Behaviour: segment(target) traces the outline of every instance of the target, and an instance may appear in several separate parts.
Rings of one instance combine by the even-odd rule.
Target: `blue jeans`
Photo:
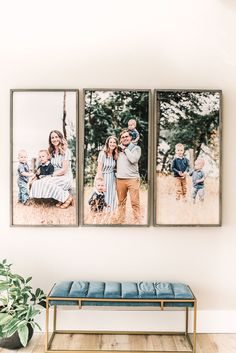
[[[200,201],[203,202],[204,200],[204,188],[199,188],[193,187],[192,194],[193,202],[195,203],[197,195],[198,195]]]
[[[23,204],[27,202],[29,198],[28,185],[28,183],[20,179],[18,179],[17,183],[19,188],[18,199],[18,201],[23,203]]]

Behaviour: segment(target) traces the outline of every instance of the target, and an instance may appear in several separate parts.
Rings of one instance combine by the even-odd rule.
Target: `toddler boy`
[[[174,159],[172,163],[172,170],[174,174],[175,182],[176,196],[176,200],[180,200],[181,196],[184,202],[185,200],[186,202],[187,186],[186,176],[189,169],[189,160],[185,157],[184,156],[184,145],[180,143],[177,143],[175,147],[175,155]]]
[[[20,150],[18,153],[18,159],[19,163],[17,168],[18,176],[17,182],[19,190],[18,195],[18,202],[20,202],[26,205],[29,199],[29,192],[28,187],[29,177],[33,176],[35,174],[34,173],[30,171],[27,161],[28,158],[27,153],[25,150]]]
[[[197,159],[195,162],[194,169],[188,174],[193,177],[192,178],[193,187],[192,194],[193,203],[196,203],[197,194],[198,196],[200,201],[203,202],[204,200],[204,194],[205,194],[204,190],[204,186],[205,174],[202,170],[202,167],[203,169],[205,163],[203,159]]]
[[[39,179],[46,176],[51,175],[52,175],[54,171],[54,167],[51,163],[50,160],[50,156],[48,151],[46,150],[40,150],[39,153],[39,158],[40,164],[36,172],[36,177]]]
[[[99,177],[98,176],[95,180],[95,190],[92,194],[88,201],[88,203],[90,206],[90,210],[95,213],[102,213],[105,207],[109,207],[105,201],[105,193],[104,195],[105,186],[103,178]]]
[[[130,119],[128,122],[128,130],[131,136],[132,136],[132,140],[131,142],[136,145],[137,145],[139,138],[140,140],[140,135],[136,128],[136,126],[137,124],[135,119]]]

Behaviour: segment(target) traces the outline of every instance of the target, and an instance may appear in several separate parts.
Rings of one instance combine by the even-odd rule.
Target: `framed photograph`
[[[155,90],[155,134],[154,143],[155,149],[154,194],[155,198],[154,207],[154,225],[173,226],[177,225],[188,226],[221,226],[221,220],[221,137],[222,133],[221,108],[222,92],[218,90]]]
[[[113,90],[97,89],[84,89],[84,124],[83,129],[84,152],[82,157],[84,161],[82,192],[83,196],[82,219],[82,225],[123,226],[148,226],[149,222],[150,162],[150,113],[151,95],[150,90],[137,90],[117,89]]]
[[[44,90],[36,90],[12,89],[11,94],[11,188],[10,192],[11,198],[11,226],[78,226],[78,197],[77,175],[78,153],[77,138],[78,106],[78,91],[66,89]]]

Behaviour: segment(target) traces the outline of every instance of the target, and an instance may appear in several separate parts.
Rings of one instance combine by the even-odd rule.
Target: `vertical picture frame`
[[[221,226],[222,222],[222,169],[221,165],[222,145],[222,90],[162,90],[155,89],[154,94],[154,167],[153,175],[154,187],[154,226]]]
[[[150,127],[151,123],[151,91],[142,89],[96,89],[83,89],[83,121],[80,129],[83,133],[82,139],[84,148],[80,159],[84,161],[81,177],[82,182],[80,192],[83,197],[81,211],[82,226],[148,226],[150,222],[150,157],[151,135]]]
[[[77,89],[11,89],[10,94],[10,124],[11,156],[10,167],[11,171],[10,190],[10,220],[11,226],[78,226],[79,222],[78,193],[78,141],[77,137],[79,93]]]

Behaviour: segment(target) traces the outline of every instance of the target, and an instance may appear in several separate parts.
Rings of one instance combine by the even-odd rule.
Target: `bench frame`
[[[46,332],[45,353],[66,353],[70,352],[77,353],[94,353],[99,351],[103,353],[114,353],[118,352],[127,353],[134,352],[133,350],[87,350],[65,350],[51,349],[52,342],[56,334],[103,334],[144,335],[181,335],[185,336],[192,350],[176,351],[151,351],[151,353],[177,353],[196,353],[196,333],[197,311],[197,300],[193,294],[193,299],[124,299],[102,298],[74,298],[50,297],[50,292],[46,299]],[[165,306],[165,304],[172,303],[191,303],[193,307],[177,307],[180,309],[185,309],[185,332],[174,332],[154,331],[156,332],[145,331],[137,332],[133,331],[129,332],[121,331],[93,331],[71,330],[57,330],[57,307],[61,304],[54,305],[53,316],[53,330],[49,339],[49,316],[50,302],[52,301],[70,301],[77,302],[79,310],[87,307],[82,305],[84,301],[101,302],[118,302],[127,303],[131,302],[144,303],[160,303],[160,307],[148,307],[156,311],[167,308],[171,310],[172,307]],[[193,309],[193,336],[191,341],[188,330],[189,316],[189,309]],[[138,351],[136,349],[134,353],[143,353],[143,350]],[[122,307],[118,307],[118,309],[122,310]]]

